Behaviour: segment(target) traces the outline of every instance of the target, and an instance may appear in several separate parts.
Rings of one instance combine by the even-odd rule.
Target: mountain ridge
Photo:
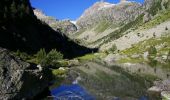
[[[42,11],[38,9],[35,9],[33,10],[36,17],[43,22],[44,22],[54,29],[56,31],[58,31],[62,33],[67,35],[73,33],[77,31],[77,28],[73,22],[68,19],[62,20],[55,19],[54,17],[48,16]]]

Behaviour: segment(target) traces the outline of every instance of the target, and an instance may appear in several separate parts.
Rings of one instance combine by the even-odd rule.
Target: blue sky
[[[42,10],[46,15],[55,17],[56,18],[61,20],[63,19],[67,19],[76,20],[79,16],[80,18],[81,14],[85,11],[84,10],[88,8],[96,2],[101,0],[30,0],[33,7],[37,8]],[[111,3],[117,3],[120,1],[118,0],[104,0]],[[131,1],[143,2],[145,0],[128,0]]]

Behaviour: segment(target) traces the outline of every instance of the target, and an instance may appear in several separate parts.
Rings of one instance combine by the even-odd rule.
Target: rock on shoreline
[[[6,100],[13,99],[17,100],[26,99],[32,99],[38,94],[42,92],[48,85],[48,80],[47,75],[45,75],[44,71],[41,71],[37,68],[32,65],[21,60],[17,58],[10,54],[10,52],[5,49],[1,48],[0,49],[0,100]]]

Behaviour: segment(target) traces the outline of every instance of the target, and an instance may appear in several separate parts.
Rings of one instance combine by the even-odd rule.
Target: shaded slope
[[[44,48],[48,51],[52,49],[53,48],[55,48],[63,53],[64,53],[65,57],[72,57],[81,55],[88,52],[91,52],[92,50],[82,46],[76,44],[72,41],[67,38],[66,36],[55,31],[45,24],[40,21],[34,16],[33,11],[29,2],[29,0],[24,0],[20,1],[16,0],[7,1],[5,0],[1,0],[0,3],[0,46],[12,50],[20,50],[31,54],[37,52],[40,48]]]

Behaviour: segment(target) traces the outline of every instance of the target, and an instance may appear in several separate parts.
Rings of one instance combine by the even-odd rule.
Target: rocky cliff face
[[[0,48],[0,99],[3,100],[14,100],[29,99],[33,99],[33,97],[40,93],[46,88],[47,88],[49,79],[50,73],[48,73],[49,75],[46,75],[45,73],[34,66],[19,59],[10,54],[6,49]],[[47,70],[45,71],[47,72]]]
[[[33,10],[36,17],[42,21],[50,25],[53,24],[58,21],[58,20],[52,17],[45,15],[44,12],[38,9],[35,9]]]
[[[99,23],[103,21],[112,22],[110,23],[119,24],[124,24],[129,22],[136,18],[140,13],[141,15],[142,10],[138,8],[142,7],[141,6],[141,4],[135,2],[131,2],[124,0],[117,4],[113,4],[105,2],[99,2],[95,3],[92,7],[88,8],[77,21],[77,25],[81,28],[85,28],[90,27]]]
[[[62,20],[60,21],[52,17],[46,16],[41,10],[35,9],[34,8],[34,13],[37,17],[37,18],[41,20],[41,21],[46,23],[56,31],[59,31],[66,34],[70,34],[77,31],[77,27],[69,20]]]

